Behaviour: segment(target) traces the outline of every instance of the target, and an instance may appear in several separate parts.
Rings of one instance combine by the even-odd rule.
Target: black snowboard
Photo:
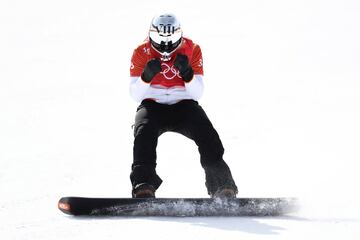
[[[94,198],[72,197],[62,197],[58,203],[58,208],[63,212],[70,215],[79,216],[175,216],[264,216],[277,216],[287,214],[296,211],[296,199],[292,198],[247,198],[225,199],[197,198],[161,198],[149,199],[117,198]]]

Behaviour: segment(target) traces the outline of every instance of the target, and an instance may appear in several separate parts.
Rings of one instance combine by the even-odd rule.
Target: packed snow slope
[[[136,239],[283,239],[360,239],[359,175],[360,145],[360,2],[355,0],[253,1],[110,1],[67,0],[61,1],[32,0],[1,0],[0,5],[0,233],[1,239],[118,239],[129,237]],[[66,216],[57,209],[57,201],[61,196],[129,197],[131,189],[129,176],[132,159],[132,125],[137,104],[130,98],[128,90],[130,59],[133,50],[146,36],[152,16],[165,11],[174,12],[181,19],[184,34],[200,44],[203,50],[205,93],[200,101],[220,135],[226,150],[224,158],[231,168],[239,189],[239,197],[269,197],[290,196],[299,197],[303,208],[295,215],[273,218],[154,218],[75,218]],[[160,137],[158,149],[158,173],[165,181],[157,193],[157,197],[207,197],[198,152],[193,142],[177,134],[167,133]]]

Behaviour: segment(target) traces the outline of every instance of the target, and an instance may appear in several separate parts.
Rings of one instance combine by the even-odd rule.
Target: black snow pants
[[[218,134],[201,106],[195,100],[184,100],[172,105],[161,104],[151,100],[144,100],[138,108],[135,119],[134,132],[133,163],[130,178],[133,188],[139,184],[147,183],[151,185],[156,189],[161,185],[162,181],[156,172],[156,149],[159,135],[168,131],[179,133],[193,140],[197,144],[200,155],[200,161],[205,173],[206,180],[205,184],[210,195],[214,194],[219,188],[228,187],[234,189],[237,193],[237,189],[229,168],[223,159],[224,149]]]

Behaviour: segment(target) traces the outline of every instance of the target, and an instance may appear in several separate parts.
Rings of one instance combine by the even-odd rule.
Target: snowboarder
[[[163,182],[156,172],[156,149],[159,136],[168,131],[179,133],[193,140],[199,148],[201,166],[204,168],[208,193],[211,197],[228,198],[236,198],[237,188],[228,166],[223,159],[224,148],[218,134],[203,109],[198,103],[203,91],[203,64],[200,46],[190,39],[183,36],[179,21],[174,14],[163,14],[156,16],[152,19],[147,39],[134,50],[131,60],[130,73],[130,93],[133,98],[140,103],[135,116],[134,133],[133,161],[131,174],[132,192],[133,198],[155,198],[155,192]]]

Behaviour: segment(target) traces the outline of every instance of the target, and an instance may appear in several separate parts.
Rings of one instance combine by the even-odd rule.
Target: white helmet
[[[177,19],[175,15],[171,14],[160,14],[162,15],[155,16],[152,21],[150,27],[149,33],[149,37],[151,44],[151,46],[163,56],[164,60],[169,60],[172,53],[179,47],[182,40],[182,31],[180,26],[180,22]]]

